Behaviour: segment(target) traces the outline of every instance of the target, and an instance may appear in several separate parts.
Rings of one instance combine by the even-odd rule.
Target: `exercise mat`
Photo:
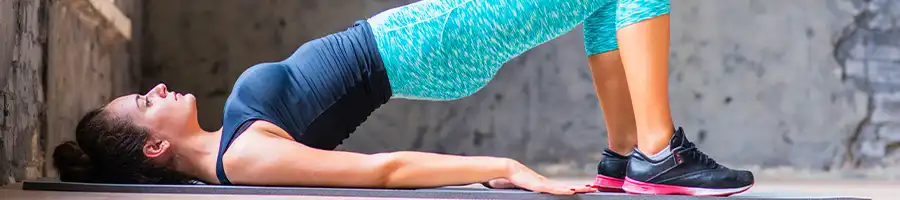
[[[601,192],[581,194],[569,196],[560,196],[515,189],[493,189],[466,187],[446,187],[422,189],[378,189],[344,188],[302,187],[274,187],[240,186],[208,185],[199,184],[193,185],[110,184],[63,182],[53,180],[36,180],[32,181],[25,181],[22,186],[23,190],[86,192],[143,193],[180,194],[255,195],[288,195],[311,196],[352,197],[412,198],[447,199],[515,199],[519,200],[534,199],[569,199],[602,200],[636,199],[653,200],[710,199],[721,199],[736,200],[740,199],[767,200],[798,199],[829,200],[845,199],[849,200],[862,198],[823,196],[799,196],[741,194],[729,197],[707,197],[672,195],[635,195],[619,193],[609,193]]]

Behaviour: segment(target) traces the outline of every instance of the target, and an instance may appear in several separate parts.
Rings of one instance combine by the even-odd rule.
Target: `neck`
[[[184,173],[193,177],[203,179],[206,175],[207,169],[214,169],[216,156],[218,151],[221,130],[211,132],[200,130],[190,134],[185,134],[185,137],[177,140],[177,144],[173,144],[175,154],[173,161],[174,166],[177,171]]]

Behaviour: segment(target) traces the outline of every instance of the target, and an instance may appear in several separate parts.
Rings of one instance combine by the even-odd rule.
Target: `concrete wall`
[[[42,73],[45,63],[45,53],[44,38],[46,34],[45,12],[46,2],[35,0],[0,0],[0,185],[15,181],[39,177],[42,164],[42,153],[39,148],[39,137],[43,127],[42,118],[42,110],[44,106]]]
[[[88,0],[71,0],[69,1],[55,1],[50,11],[49,60],[46,77],[47,85],[46,95],[48,103],[46,113],[48,126],[45,138],[45,157],[48,165],[45,169],[45,176],[56,177],[56,170],[51,167],[53,149],[62,142],[74,140],[74,131],[79,119],[89,110],[103,106],[115,97],[139,91],[140,70],[136,66],[138,54],[133,50],[137,48],[131,41],[135,36],[131,30],[122,31],[114,21],[131,20],[132,16],[140,19],[140,1],[127,0],[109,1],[95,5]],[[115,15],[116,12],[123,15]]]
[[[861,11],[856,16],[856,23],[845,28],[837,44],[836,58],[843,64],[842,70],[844,79],[855,83],[860,90],[866,91],[870,105],[867,110],[868,116],[853,139],[851,148],[853,157],[851,161],[853,165],[864,166],[891,165],[900,167],[900,2],[891,0],[874,0],[866,3],[860,3]]]
[[[848,169],[872,166],[898,166],[896,149],[900,95],[896,94],[897,44],[898,2],[889,0],[824,0],[758,1],[673,0],[670,88],[673,116],[677,125],[684,126],[692,140],[720,162],[745,166],[751,165],[765,168],[786,167],[816,170]],[[512,157],[546,170],[559,169],[563,172],[588,172],[593,169],[601,151],[606,145],[606,133],[584,54],[581,33],[579,29],[532,50],[508,63],[488,86],[473,96],[453,102],[393,101],[375,113],[341,148],[364,152],[416,150],[467,155],[488,155]],[[195,0],[191,1],[155,0],[146,2],[143,62],[143,90],[161,81],[169,84],[172,89],[197,94],[202,126],[212,131],[220,126],[222,107],[234,80],[247,67],[256,63],[283,59],[304,42],[349,27],[350,23],[412,0],[356,1],[307,0],[301,1]]]
[[[848,152],[847,144],[866,114],[867,96],[850,83],[842,80],[840,73],[841,66],[834,58],[834,44],[842,30],[851,23],[857,8],[849,1],[809,1],[679,1],[674,2],[673,35],[671,84],[673,112],[676,122],[691,128],[692,136],[707,153],[723,162],[741,165],[757,165],[767,168],[785,166],[822,170],[843,167]]]
[[[34,0],[0,0],[0,186],[13,182],[45,176],[56,177],[55,170],[50,166],[53,147],[64,141],[73,139],[74,128],[77,121],[88,109],[99,107],[114,97],[137,91],[140,72],[137,66],[140,47],[139,43],[132,43],[131,38],[140,38],[141,1],[129,0],[90,1],[85,0],[52,1]],[[122,23],[127,23],[136,18],[134,26],[137,31],[122,29]]]

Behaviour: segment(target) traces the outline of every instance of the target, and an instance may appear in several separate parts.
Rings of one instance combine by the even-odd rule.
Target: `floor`
[[[755,187],[744,195],[756,195],[790,197],[809,196],[830,196],[851,197],[870,198],[875,200],[888,199],[900,199],[900,182],[860,181],[770,181],[760,180]],[[161,194],[140,194],[106,193],[64,192],[24,191],[20,190],[21,185],[16,184],[0,189],[0,197],[5,200],[54,200],[58,199],[75,200],[110,200],[117,199],[140,200],[160,199],[173,200],[222,200],[253,199],[265,200],[298,199],[298,196],[266,196],[244,195],[183,195]],[[340,199],[362,200],[369,199],[391,200],[389,198],[361,198],[339,197],[313,197],[305,196],[301,199],[333,200]],[[560,179],[559,181],[574,183],[583,183],[591,180],[573,179]]]

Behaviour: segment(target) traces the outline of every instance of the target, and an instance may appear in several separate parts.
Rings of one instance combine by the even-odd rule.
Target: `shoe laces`
[[[719,165],[715,160],[704,153],[698,149],[697,148],[692,142],[686,141],[685,148],[682,152],[684,152],[693,158],[700,163],[710,167],[717,168]]]

